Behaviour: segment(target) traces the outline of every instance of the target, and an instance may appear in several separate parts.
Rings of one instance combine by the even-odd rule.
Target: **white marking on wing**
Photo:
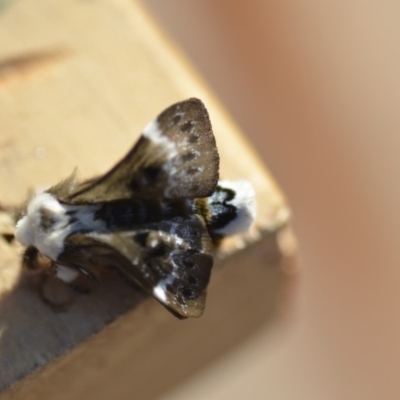
[[[174,271],[166,278],[160,281],[153,289],[153,294],[156,298],[164,303],[168,304],[169,302],[167,296],[167,285],[171,285],[174,281],[176,272],[174,272],[176,268],[176,266],[174,263]]]
[[[174,158],[177,154],[176,144],[165,136],[162,132],[158,123],[157,120],[153,120],[144,128],[143,132],[143,136],[156,144],[160,146],[168,151],[168,159]]]
[[[153,294],[156,298],[164,303],[167,303],[166,286],[167,285],[162,282],[161,281],[158,285],[153,288]]]
[[[174,280],[177,278],[177,274],[178,266],[174,263],[173,258],[173,253],[172,251],[170,258],[173,268],[169,276],[164,279],[159,281],[157,285],[153,288],[153,295],[159,300],[164,303],[169,304],[169,302],[167,296],[167,286],[173,284]]]

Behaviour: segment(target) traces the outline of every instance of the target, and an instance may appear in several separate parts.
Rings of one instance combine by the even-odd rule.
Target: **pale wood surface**
[[[209,109],[221,156],[221,175],[225,178],[248,178],[257,190],[258,212],[256,227],[244,238],[227,241],[216,256],[222,260],[217,263],[210,288],[206,313],[200,320],[180,322],[174,319],[152,300],[139,303],[143,296],[117,279],[111,278],[92,294],[79,297],[66,312],[55,312],[40,300],[30,280],[21,275],[19,264],[19,246],[0,239],[0,389],[19,381],[12,389],[4,392],[2,398],[33,398],[72,399],[84,395],[86,399],[130,398],[134,391],[139,399],[154,398],[234,345],[270,319],[276,306],[283,278],[282,265],[293,249],[290,231],[285,228],[290,212],[279,189],[229,118],[185,60],[160,34],[138,4],[124,0],[79,1],[23,0],[17,2],[7,2],[0,11],[0,201],[4,204],[16,204],[26,199],[29,190],[66,178],[77,165],[83,177],[106,170],[129,149],[147,122],[168,105],[188,97],[200,97]],[[98,331],[96,337],[84,340]],[[30,378],[20,380],[33,372]]]

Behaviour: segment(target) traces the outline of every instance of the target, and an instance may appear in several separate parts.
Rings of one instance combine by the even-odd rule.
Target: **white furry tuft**
[[[65,229],[63,229],[68,223],[69,218],[66,214],[65,208],[60,204],[54,196],[46,192],[38,192],[28,205],[26,215],[17,222],[15,237],[22,245],[27,246],[31,245],[37,248],[41,252],[52,259],[56,259],[59,253],[62,251],[66,234]],[[43,210],[49,211],[56,220],[56,229],[52,232],[48,232],[41,226],[42,218],[42,214]]]
[[[232,190],[235,192],[235,197],[228,202],[237,209],[237,217],[227,225],[216,231],[225,236],[234,235],[247,232],[256,217],[256,202],[254,189],[251,183],[246,180],[238,180],[234,181],[222,180],[217,183],[218,185],[224,188]]]
[[[66,238],[72,233],[89,228],[95,231],[104,231],[105,227],[103,221],[95,219],[95,213],[98,207],[90,205],[86,206],[78,206],[63,204],[58,201],[51,193],[45,192],[38,192],[29,203],[27,209],[26,214],[17,222],[15,235],[17,240],[24,246],[34,246],[43,254],[55,261],[64,248]],[[73,221],[68,214],[69,211],[75,211],[75,217]],[[48,218],[50,222],[50,226],[46,226],[42,218]]]

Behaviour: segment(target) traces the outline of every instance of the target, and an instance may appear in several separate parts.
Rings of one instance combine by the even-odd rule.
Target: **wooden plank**
[[[16,204],[25,199],[29,190],[66,178],[77,165],[82,176],[104,172],[129,149],[147,122],[169,104],[190,97],[200,97],[209,109],[221,156],[221,175],[225,178],[247,178],[254,184],[257,193],[258,215],[254,229],[246,236],[226,241],[217,254],[218,261],[212,278],[206,312],[202,319],[182,322],[174,319],[152,300],[143,301],[143,296],[112,275],[92,294],[78,297],[65,312],[55,312],[39,299],[32,278],[21,273],[18,244],[0,239],[0,390],[10,387],[0,397],[22,399],[131,398],[133,391],[139,399],[155,398],[242,340],[260,326],[271,320],[284,279],[283,265],[289,261],[294,248],[294,241],[287,225],[290,213],[282,193],[223,109],[184,59],[160,33],[138,3],[125,0],[74,1],[20,0],[0,9],[0,175],[1,203]]]

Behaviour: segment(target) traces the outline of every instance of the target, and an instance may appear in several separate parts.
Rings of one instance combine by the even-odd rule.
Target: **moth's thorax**
[[[88,228],[92,229],[102,229],[103,225],[100,221],[95,221],[94,216],[97,208],[92,206],[75,206],[61,203],[54,196],[47,192],[40,192],[29,202],[26,213],[18,222],[16,228],[16,237],[19,242],[25,246],[34,246],[42,253],[55,261],[63,249],[65,238],[72,233]]]

